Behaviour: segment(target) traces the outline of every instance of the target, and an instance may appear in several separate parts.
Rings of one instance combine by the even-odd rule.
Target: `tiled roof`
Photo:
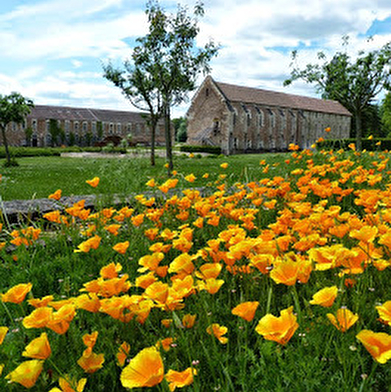
[[[346,108],[336,101],[307,97],[272,91],[261,89],[245,87],[223,83],[215,82],[216,85],[227,99],[228,101],[271,106],[275,106],[310,111],[337,114],[351,116],[351,113]]]
[[[125,122],[133,123],[137,122],[142,123],[146,120],[142,117],[142,113],[134,112],[98,109],[79,108],[58,106],[36,105],[35,106],[27,117],[37,119],[47,119],[64,120],[87,121],[115,122],[127,123]]]

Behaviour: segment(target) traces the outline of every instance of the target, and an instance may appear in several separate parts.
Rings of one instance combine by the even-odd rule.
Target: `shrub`
[[[183,152],[198,153],[202,152],[204,153],[217,154],[217,155],[221,154],[221,147],[217,146],[202,146],[188,145],[184,145],[180,147],[180,151]]]

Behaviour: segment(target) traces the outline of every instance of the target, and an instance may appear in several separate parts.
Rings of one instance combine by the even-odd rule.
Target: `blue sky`
[[[0,0],[0,94],[6,94],[16,90],[38,104],[44,104],[129,110],[133,109],[117,88],[102,77],[102,63],[112,62],[120,66],[130,56],[135,39],[147,33],[147,23],[145,12],[145,1],[137,0]],[[286,89],[281,84],[289,76],[290,52],[297,48],[299,52],[299,61],[303,64],[315,61],[317,51],[322,50],[330,56],[336,51],[341,49],[341,36],[350,35],[350,51],[353,57],[360,49],[369,50],[379,48],[391,39],[391,0],[273,0],[248,0],[244,2],[236,0],[204,0],[206,16],[200,22],[199,46],[212,38],[222,46],[219,56],[212,61],[212,76],[219,81],[298,94],[317,96],[314,87],[298,81]],[[168,10],[176,11],[177,0],[162,0],[161,4]],[[174,110],[174,116],[184,115],[189,104],[184,104]],[[189,0],[180,2],[191,9],[196,2]],[[368,36],[373,36],[373,41],[367,42]]]

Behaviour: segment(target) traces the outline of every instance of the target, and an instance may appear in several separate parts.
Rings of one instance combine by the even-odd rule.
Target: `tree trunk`
[[[6,137],[5,126],[1,126],[1,130],[2,134],[3,142],[5,148],[5,152],[7,163],[10,164],[11,160],[11,159],[10,155],[7,141]]]
[[[151,162],[151,166],[155,166],[155,148],[156,130],[158,120],[152,119],[151,120],[151,154],[150,158]]]
[[[166,157],[168,165],[168,176],[171,177],[173,169],[173,165],[172,146],[171,127],[170,114],[170,107],[168,103],[166,103],[165,106],[165,133],[166,153]]]
[[[355,114],[355,119],[356,137],[356,149],[357,151],[361,151],[362,149],[362,128],[361,130],[362,125],[361,116],[361,112],[359,112]]]

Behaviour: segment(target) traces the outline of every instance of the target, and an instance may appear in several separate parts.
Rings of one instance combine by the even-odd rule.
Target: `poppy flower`
[[[228,168],[228,163],[224,162],[226,163],[222,163],[220,166],[221,168],[226,169]]]
[[[255,330],[267,340],[275,341],[280,344],[285,345],[291,338],[299,326],[296,320],[297,320],[296,316],[293,313],[293,305],[287,309],[282,310],[280,313],[280,317],[276,317],[270,314],[265,315],[259,322]]]
[[[122,384],[125,388],[129,388],[152,387],[161,383],[164,377],[164,365],[160,353],[156,347],[148,347],[139,352],[122,371],[120,378]]]
[[[245,302],[238,305],[233,309],[232,310],[232,314],[236,315],[242,318],[247,321],[252,321],[255,315],[256,310],[259,306],[259,302],[255,301],[251,302]]]
[[[130,350],[130,346],[127,342],[123,342],[119,348],[119,349],[116,356],[117,358],[118,363],[122,368],[124,365]]]
[[[62,194],[62,190],[60,189],[59,189],[54,192],[54,193],[49,195],[48,197],[49,199],[53,199],[57,201],[61,199]]]
[[[194,380],[193,381],[193,376],[197,374],[196,368],[195,370],[190,367],[185,370],[181,372],[175,371],[170,369],[165,376],[165,377],[169,384],[169,387],[170,391],[174,391],[177,388],[182,388],[184,387],[192,384]]]
[[[193,183],[195,181],[196,177],[195,178],[194,174],[189,174],[189,175],[184,177],[185,180],[191,183]]]
[[[386,363],[391,357],[391,336],[387,334],[382,332],[378,333],[368,330],[362,330],[355,336],[364,346],[376,361],[382,364]]]
[[[61,389],[55,388],[50,391],[51,392],[83,392],[85,386],[87,382],[87,378],[83,378],[78,381],[74,379],[72,379],[67,376],[65,378],[61,377],[59,379],[59,384]]]
[[[42,333],[40,337],[37,338],[32,341],[25,347],[25,351],[22,354],[23,356],[31,358],[44,360],[48,358],[51,354],[51,348],[46,333]]]
[[[378,306],[376,306],[376,308],[378,312],[380,317],[380,321],[390,326],[391,326],[391,301],[388,301],[383,304],[384,305]]]
[[[182,323],[183,327],[187,328],[188,329],[192,328],[194,326],[196,318],[196,315],[187,314],[185,315],[184,315],[182,319]]]
[[[3,326],[1,327],[0,328],[0,345],[2,344],[7,333],[9,329],[8,327]]]
[[[5,378],[10,380],[10,382],[14,382],[18,383],[27,388],[30,388],[34,386],[43,368],[44,361],[40,360],[32,360],[21,363],[15,370],[8,374]]]
[[[330,321],[336,328],[342,332],[345,332],[352,326],[356,323],[359,317],[348,309],[344,308],[340,308],[337,311],[336,317],[334,314],[329,313],[328,312],[327,317]]]
[[[86,183],[95,188],[96,187],[98,186],[100,179],[99,177],[95,177],[91,180],[86,180]]]
[[[46,327],[50,320],[52,319],[53,309],[48,307],[41,307],[36,309],[29,315],[24,318],[22,323],[24,327],[28,329],[31,328],[42,328]]]
[[[78,364],[85,372],[90,374],[95,372],[102,368],[105,360],[104,358],[104,354],[97,354],[88,350],[85,350],[82,355],[77,362]]]
[[[30,305],[36,308],[42,307],[46,307],[49,303],[53,301],[54,298],[51,294],[40,299],[38,298],[29,299],[28,302]]]
[[[224,326],[220,326],[218,323],[214,323],[209,326],[208,326],[206,330],[208,334],[215,336],[219,341],[220,343],[225,344],[228,342],[228,338],[223,336],[224,335],[228,332],[228,328]]]
[[[109,279],[116,278],[118,277],[118,273],[122,270],[122,265],[118,263],[116,264],[113,262],[103,267],[100,271],[100,276],[105,279]]]
[[[89,249],[96,249],[99,247],[101,239],[98,235],[95,235],[95,236],[85,241],[78,245],[78,249],[73,251],[76,253],[82,252],[87,253],[91,250]]]
[[[117,244],[113,246],[113,249],[120,254],[125,254],[130,244],[129,241],[124,241],[126,242],[117,243]]]
[[[2,303],[3,302],[9,302],[17,304],[23,302],[27,294],[31,291],[32,287],[32,283],[28,283],[26,284],[19,284],[15,286],[8,290],[5,294],[1,294]]]
[[[320,290],[316,293],[314,294],[312,299],[309,303],[313,305],[319,305],[325,307],[331,307],[333,304],[338,293],[338,289],[336,285],[331,287],[327,287]]]

